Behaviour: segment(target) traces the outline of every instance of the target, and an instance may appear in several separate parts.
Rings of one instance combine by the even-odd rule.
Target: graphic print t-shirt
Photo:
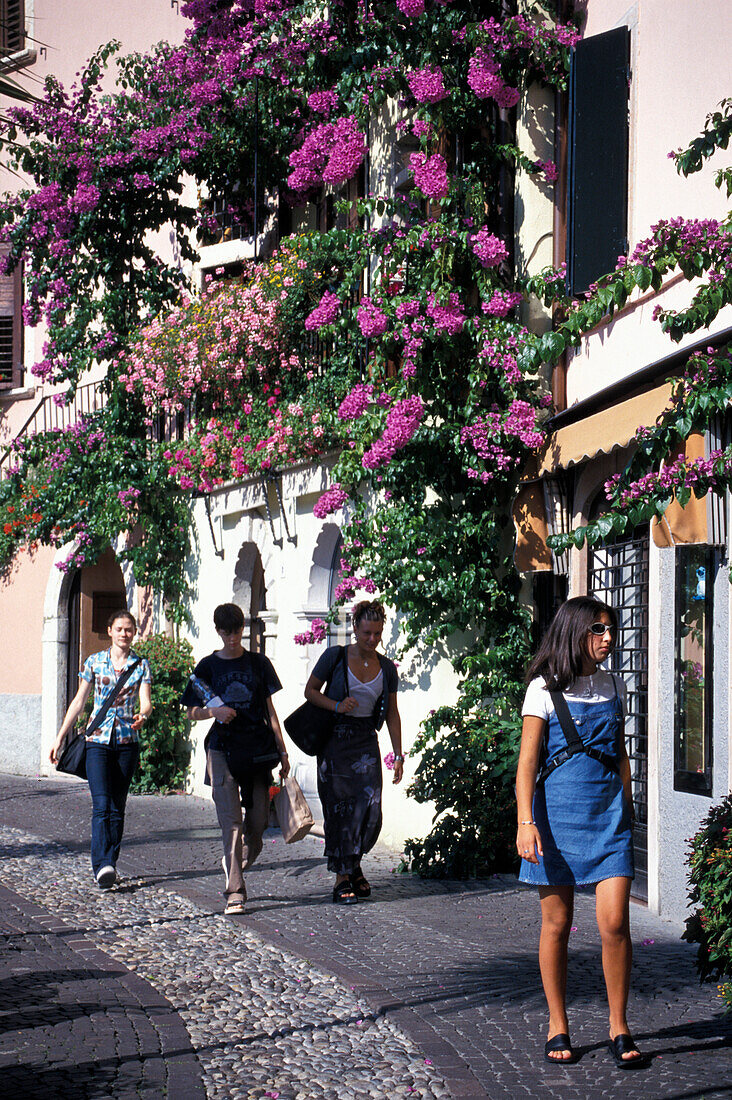
[[[198,663],[181,699],[184,706],[207,706],[210,699],[218,696],[224,704],[236,710],[238,715],[227,726],[214,721],[207,738],[207,746],[214,749],[224,749],[225,740],[232,738],[249,739],[253,729],[262,728],[263,735],[267,725],[266,700],[283,687],[269,659],[264,655],[245,652],[239,658],[223,659],[213,652]]]

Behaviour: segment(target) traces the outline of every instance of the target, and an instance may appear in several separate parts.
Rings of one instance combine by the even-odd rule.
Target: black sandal
[[[345,879],[333,887],[333,902],[337,904],[353,904],[359,902],[350,879]]]
[[[572,1048],[569,1035],[560,1032],[545,1043],[544,1054],[545,1060],[550,1063],[556,1065],[570,1065],[577,1061],[577,1056]],[[560,1052],[569,1050],[570,1058],[557,1058],[551,1057],[551,1052]]]
[[[617,1066],[622,1069],[634,1069],[648,1065],[648,1056],[640,1053],[631,1035],[627,1033],[620,1033],[608,1042],[609,1047]],[[623,1054],[631,1053],[636,1052],[638,1056],[633,1058],[623,1058]]]
[[[352,876],[351,882],[352,888],[358,899],[364,899],[370,897],[371,893],[371,887],[360,868]]]

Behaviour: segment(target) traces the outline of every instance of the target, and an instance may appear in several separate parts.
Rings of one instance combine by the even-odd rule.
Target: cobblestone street
[[[626,1074],[615,1067],[605,1044],[607,1024],[592,896],[579,897],[571,946],[570,1005],[573,1039],[582,1056],[574,1067],[550,1067],[542,1061],[545,1017],[537,966],[538,907],[535,896],[507,877],[478,882],[428,882],[393,873],[397,858],[382,848],[364,866],[374,888],[372,899],[355,907],[334,907],[320,839],[313,835],[289,849],[275,831],[267,833],[264,852],[246,879],[250,898],[244,918],[222,916],[220,841],[213,804],[190,796],[130,798],[119,886],[105,894],[93,884],[88,859],[89,789],[77,781],[3,776],[0,780],[0,1065],[5,1095],[37,1096],[213,1098],[482,1097],[633,1097],[699,1100],[732,1095],[732,1019],[723,1017],[714,986],[699,986],[694,969],[694,950],[680,940],[681,927],[660,921],[638,905],[632,908],[635,963],[629,1018],[640,1046],[654,1056],[648,1069]]]

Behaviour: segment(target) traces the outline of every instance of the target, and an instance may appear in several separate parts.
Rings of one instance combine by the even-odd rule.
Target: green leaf
[[[645,292],[651,284],[652,278],[652,272],[650,268],[639,265],[634,268],[635,281],[638,288]]]

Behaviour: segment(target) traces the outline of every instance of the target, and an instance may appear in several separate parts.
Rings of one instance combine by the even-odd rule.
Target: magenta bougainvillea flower
[[[413,153],[410,158],[410,167],[413,173],[416,187],[420,189],[426,197],[435,200],[447,197],[449,190],[446,161],[441,155],[436,153],[430,156],[423,153]]]
[[[304,323],[305,330],[313,331],[334,322],[338,316],[341,304],[339,298],[332,291],[325,291],[317,307],[309,314]]]
[[[388,326],[388,318],[369,297],[362,297],[357,313],[357,318],[360,329],[364,337],[371,338],[378,337],[384,334]]]
[[[444,86],[442,70],[434,65],[422,69],[414,70],[407,74],[407,81],[411,91],[418,103],[436,103],[447,97],[448,91]]]
[[[470,247],[485,268],[499,266],[508,256],[508,251],[504,242],[490,232],[487,227],[482,227],[470,240]]]

